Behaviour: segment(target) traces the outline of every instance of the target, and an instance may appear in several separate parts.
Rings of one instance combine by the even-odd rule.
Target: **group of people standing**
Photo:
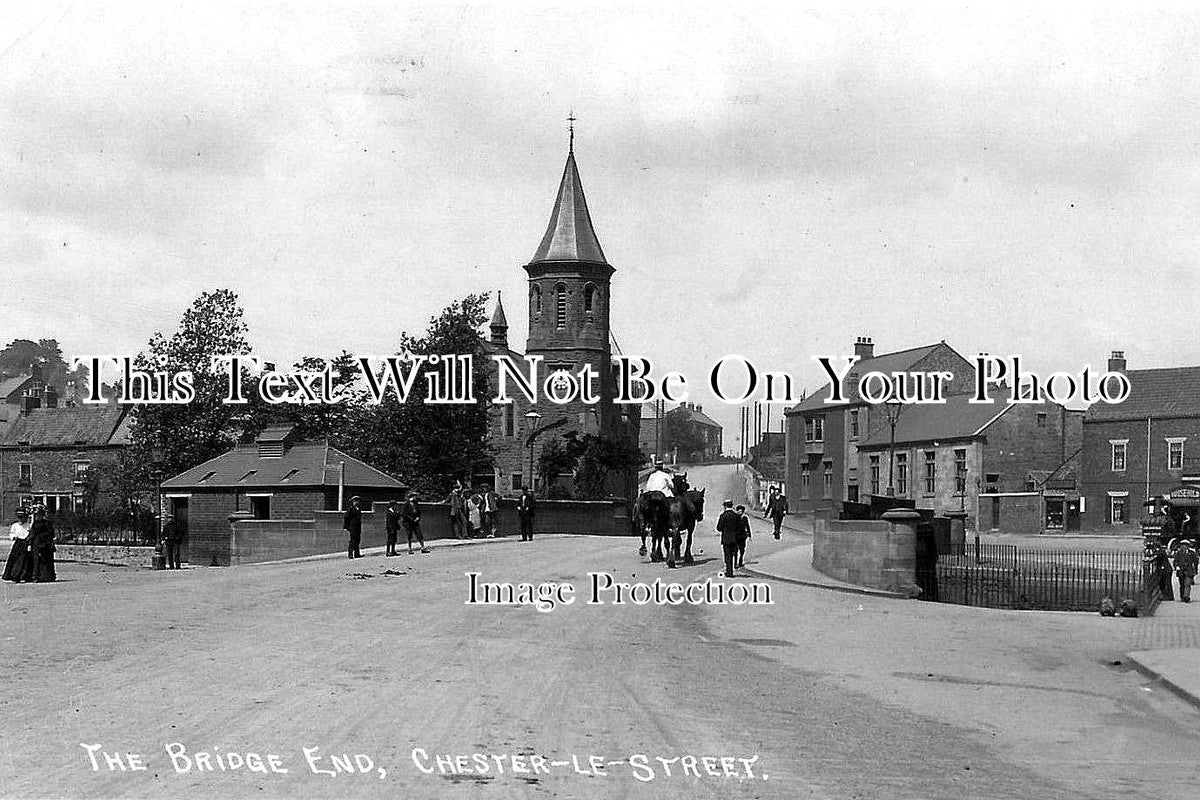
[[[1200,557],[1190,539],[1180,538],[1175,548],[1170,551],[1163,544],[1156,542],[1148,542],[1145,549],[1145,561],[1152,563],[1159,580],[1159,589],[1163,600],[1175,600],[1171,577],[1173,572],[1178,580],[1180,600],[1185,603],[1191,603],[1191,592],[1200,564]]]
[[[425,544],[421,527],[421,511],[417,493],[412,490],[403,504],[395,500],[391,502],[385,516],[386,544],[385,556],[397,556],[396,547],[400,526],[405,530],[409,555],[413,554],[413,541],[415,536],[421,553],[429,553],[430,549]]]
[[[16,513],[16,521],[10,525],[11,546],[3,574],[3,579],[12,582],[51,582],[56,580],[54,557],[55,548],[53,523],[46,517],[46,509],[39,505],[31,509],[19,508]]]

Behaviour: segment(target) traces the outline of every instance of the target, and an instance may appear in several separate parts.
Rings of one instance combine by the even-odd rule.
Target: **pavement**
[[[1195,603],[1186,604],[1176,601],[1162,603],[1152,617],[1139,619],[1129,637],[1130,650],[1125,654],[1130,663],[1152,680],[1200,709],[1200,592]],[[784,540],[800,543],[758,559],[746,572],[755,576],[800,585],[842,592],[907,599],[902,595],[841,582],[824,575],[812,567],[811,518],[793,516],[784,519]],[[1094,546],[1098,544],[1116,549],[1140,549],[1141,537],[1100,537],[1084,535],[1066,535],[1050,537],[1019,537],[1008,535],[1003,537],[989,536],[988,540],[1028,547]],[[1025,614],[1053,613],[1032,611]],[[1047,538],[1057,540],[1052,545]]]

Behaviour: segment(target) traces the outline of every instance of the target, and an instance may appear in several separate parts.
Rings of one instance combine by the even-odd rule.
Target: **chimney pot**
[[[1123,372],[1126,368],[1126,361],[1124,351],[1114,350],[1109,358],[1107,368],[1109,372]]]
[[[861,360],[867,360],[873,358],[873,342],[870,337],[861,336],[856,338],[855,347],[855,355]]]

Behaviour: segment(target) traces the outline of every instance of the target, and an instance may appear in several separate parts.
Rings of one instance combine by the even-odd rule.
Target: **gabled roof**
[[[669,413],[673,415],[682,415],[686,421],[708,427],[722,428],[723,426],[704,413],[692,407],[685,406],[682,406]]]
[[[495,329],[507,329],[508,326],[505,313],[503,308],[501,295],[498,292],[497,296],[496,307],[490,323],[490,328]]]
[[[593,227],[572,150],[568,156],[547,230],[531,262],[558,261],[583,261],[607,264]]]
[[[1129,380],[1131,389],[1129,396],[1123,403],[1109,404],[1102,401],[1092,404],[1085,413],[1084,423],[1111,420],[1143,419],[1158,417],[1189,416],[1200,416],[1200,366],[1137,370],[1129,370],[1124,373]]]
[[[904,406],[897,421],[895,439],[896,444],[967,438],[981,435],[993,421],[1013,407],[1004,401],[993,399],[992,403],[969,403],[970,394],[947,396],[945,404],[916,404]],[[891,440],[891,429],[886,420],[859,443],[859,448],[888,447]]]
[[[18,375],[18,376],[7,378],[0,380],[0,401],[4,401],[12,395],[20,391],[28,381],[32,380],[32,375]]]
[[[287,449],[281,457],[261,457],[257,444],[241,445],[222,455],[201,464],[163,482],[164,489],[314,486],[336,486],[339,482],[339,463],[345,461],[344,485],[357,488],[402,488],[403,484],[369,465],[321,441],[298,443]]]
[[[939,347],[950,347],[943,342],[885,354],[856,362],[844,382],[846,403],[827,404],[823,401],[830,395],[830,387],[827,381],[823,386],[786,412],[790,414],[800,412],[826,410],[864,402],[858,393],[857,380],[851,380],[851,375],[862,376],[869,372],[878,371],[887,374],[892,372],[909,370]],[[835,369],[843,365],[834,363]]]
[[[27,442],[32,447],[99,446],[128,443],[128,438],[118,435],[130,407],[110,402],[106,404],[88,404],[72,407],[38,408],[19,416],[0,440],[0,446],[17,446]]]

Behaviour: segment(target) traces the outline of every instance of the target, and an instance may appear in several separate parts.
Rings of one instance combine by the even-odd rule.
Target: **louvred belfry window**
[[[560,284],[556,289],[556,326],[561,328],[566,326],[567,312],[567,294],[566,287]]]

